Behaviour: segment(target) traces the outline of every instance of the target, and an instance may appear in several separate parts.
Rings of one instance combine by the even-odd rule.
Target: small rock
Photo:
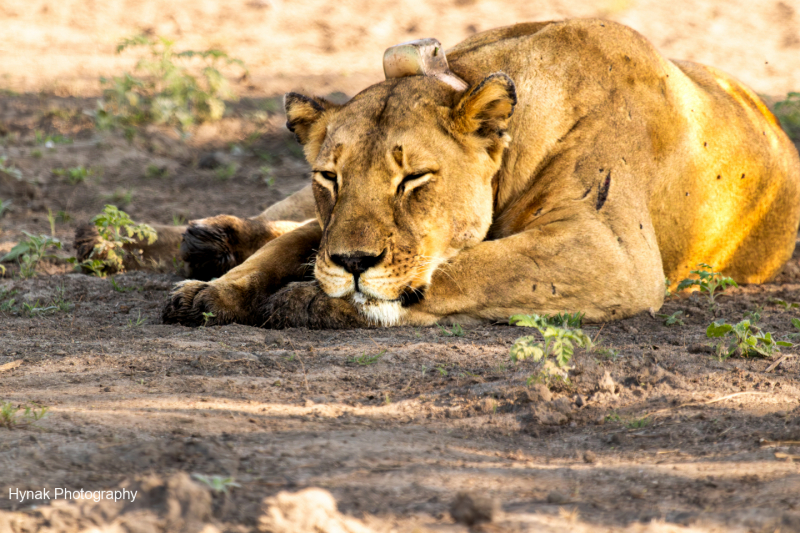
[[[608,371],[605,371],[603,377],[599,380],[598,385],[598,391],[611,393],[613,394],[616,389],[616,384]]]
[[[491,522],[497,513],[499,506],[497,500],[484,495],[459,492],[453,501],[450,507],[450,514],[455,521],[469,526],[484,522]]]
[[[694,354],[702,354],[706,353],[713,354],[715,351],[714,347],[712,346],[700,344],[693,344],[688,348],[688,352]]]
[[[638,499],[644,499],[646,492],[646,490],[638,487],[634,487],[627,490],[628,494],[631,498]]]
[[[561,397],[551,402],[550,405],[552,408],[554,410],[565,415],[571,414],[573,410],[573,405],[570,399],[566,397]]]
[[[112,389],[109,387],[105,387],[103,390],[103,392],[111,392]]]
[[[584,452],[583,457],[584,462],[589,463],[595,463],[597,459],[597,457],[595,453],[589,450],[588,450]]]
[[[224,154],[217,152],[209,152],[211,153],[206,153],[201,156],[198,162],[198,167],[201,169],[209,169],[213,170],[225,164],[224,158]]]
[[[541,405],[535,407],[534,413],[539,422],[544,425],[564,425],[568,420],[567,416],[553,409],[548,405]]]
[[[266,332],[264,340],[265,344],[270,345],[275,345],[282,346],[288,343],[287,339],[282,334],[277,331],[271,330]]]
[[[623,328],[624,331],[629,334],[637,334],[638,332],[638,330],[637,329],[633,327],[628,325],[624,325]]]
[[[574,401],[575,405],[579,408],[584,406],[586,402],[585,401],[585,400],[581,394],[577,394],[574,399]]]
[[[568,502],[569,500],[566,495],[558,491],[551,491],[547,496],[547,502],[551,504],[563,504]]]
[[[548,402],[552,400],[552,394],[550,390],[543,384],[539,383],[530,388],[531,401],[544,402]]]

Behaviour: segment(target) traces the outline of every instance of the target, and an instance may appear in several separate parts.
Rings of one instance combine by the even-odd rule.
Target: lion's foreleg
[[[187,276],[194,279],[207,280],[221,276],[232,268],[241,264],[263,246],[272,240],[296,228],[303,222],[314,217],[314,205],[309,186],[287,198],[271,206],[259,215],[249,218],[243,218],[227,215],[223,215],[192,221],[186,230],[180,250],[180,255],[186,266]]]
[[[654,236],[640,237],[650,239],[652,243],[623,243],[605,224],[589,217],[585,220],[558,223],[533,229],[495,241],[487,241],[463,251],[436,271],[422,301],[404,308],[401,323],[409,325],[427,325],[448,317],[452,320],[491,320],[506,321],[511,315],[521,313],[551,314],[564,311],[585,313],[586,319],[594,322],[618,319],[649,309],[658,309],[664,301],[663,272]]]
[[[186,281],[177,285],[162,313],[164,323],[178,323],[191,326],[237,322],[246,324],[259,325],[264,321],[259,311],[266,298],[290,282],[305,279],[313,273],[312,261],[321,238],[321,229],[316,221],[310,221],[284,234],[265,245],[241,264],[212,282]]]

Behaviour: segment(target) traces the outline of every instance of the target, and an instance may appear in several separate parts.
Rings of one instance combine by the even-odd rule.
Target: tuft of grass
[[[652,419],[646,416],[641,418],[635,418],[630,420],[625,424],[627,428],[632,429],[641,429],[647,427],[652,424]]]
[[[129,319],[127,323],[127,328],[130,329],[136,328],[144,325],[147,319],[142,317],[140,311],[135,319]]]
[[[181,226],[186,224],[187,222],[186,218],[182,215],[173,214],[172,217],[172,225],[175,226]]]
[[[2,218],[5,214],[7,212],[11,210],[11,206],[13,202],[11,199],[5,200],[0,199],[0,218]]]
[[[235,175],[239,167],[238,163],[230,163],[230,164],[218,167],[215,171],[215,175],[218,180],[222,181],[226,181]]]
[[[216,493],[226,494],[227,495],[230,489],[236,487],[241,487],[241,484],[235,482],[233,477],[225,477],[217,475],[208,476],[197,473],[193,473],[192,477],[204,484],[211,490]]]
[[[37,148],[38,149],[33,149],[30,154],[33,158],[38,159],[40,159],[41,158],[43,154],[41,150]]]
[[[14,166],[9,164],[7,156],[0,156],[0,171],[19,180],[23,179],[22,178],[22,173],[19,169]]]
[[[145,174],[145,178],[165,178],[169,176],[169,170],[167,166],[160,167],[154,164],[150,164],[146,167]]]
[[[770,298],[768,301],[769,303],[783,307],[785,311],[786,310],[800,308],[800,303],[794,302],[790,303],[781,299],[775,298]]]
[[[60,177],[65,177],[71,185],[76,185],[84,182],[86,178],[93,175],[94,171],[81,165],[76,167],[66,168],[56,168],[52,170],[53,174]]]
[[[378,362],[382,356],[383,357],[388,350],[384,349],[376,354],[367,354],[366,352],[359,356],[353,358],[348,362],[354,363],[360,366],[368,366]]]
[[[58,144],[71,144],[72,140],[64,136],[59,134],[47,135],[43,132],[39,130],[35,130],[34,135],[36,143],[45,147],[46,148],[54,148]]]
[[[441,331],[442,335],[449,337],[464,337],[465,333],[461,325],[457,323],[452,326],[450,330],[441,325],[437,324],[437,325]]]
[[[10,402],[3,402],[0,406],[0,427],[4,427],[9,430],[22,428],[32,425],[45,417],[49,409],[48,407],[41,407],[37,409],[35,406],[15,406]]]
[[[107,201],[108,200],[116,204],[124,207],[129,205],[132,201],[133,193],[133,189],[124,190],[122,189],[116,189],[114,193],[105,197]]]
[[[109,281],[113,288],[116,292],[125,293],[133,291],[138,289],[135,287],[123,287],[116,281],[114,277],[108,277]]]
[[[774,107],[775,114],[784,130],[791,139],[796,142],[800,141],[800,92],[790,92],[785,100],[776,103]]]

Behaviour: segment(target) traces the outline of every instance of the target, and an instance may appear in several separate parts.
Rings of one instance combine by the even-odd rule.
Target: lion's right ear
[[[505,139],[505,133],[517,102],[515,84],[509,76],[502,72],[498,72],[488,76],[468,90],[456,105],[452,112],[454,124],[459,132],[467,134],[475,134],[488,140]]]
[[[312,98],[296,93],[287,93],[284,98],[284,103],[287,119],[286,126],[296,137],[299,143],[307,147],[311,144],[321,143],[324,138],[325,130],[324,121],[319,120],[330,110],[340,107],[321,98]]]

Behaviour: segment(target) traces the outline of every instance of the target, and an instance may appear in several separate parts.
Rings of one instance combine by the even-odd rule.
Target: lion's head
[[[317,217],[324,232],[315,264],[315,278],[330,297],[348,297],[372,319],[383,324],[395,323],[400,305],[420,298],[438,266],[463,249],[483,241],[492,221],[493,200],[492,183],[509,140],[506,130],[516,102],[515,87],[509,76],[496,72],[462,93],[431,77],[415,76],[388,80],[370,87],[342,106],[290,92],[286,97],[287,127],[296,134],[311,165]]]

